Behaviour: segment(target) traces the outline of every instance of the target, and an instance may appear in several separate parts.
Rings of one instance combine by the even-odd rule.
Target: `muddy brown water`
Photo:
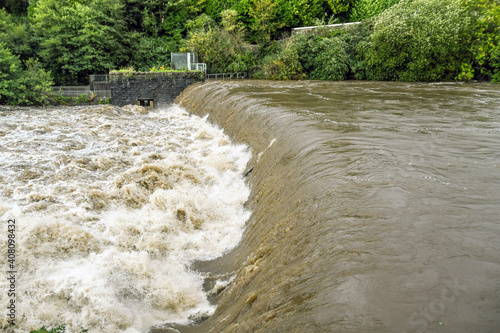
[[[215,314],[200,324],[180,329],[185,332],[499,332],[500,319],[500,86],[491,84],[343,82],[290,82],[241,81],[237,82],[209,82],[191,86],[177,100],[178,104],[220,126],[237,142],[248,144],[254,154],[247,167],[251,192],[247,207],[252,211],[242,241],[234,251],[219,260],[198,264],[198,268],[217,274],[234,271],[235,276],[231,283],[212,300],[218,304]]]

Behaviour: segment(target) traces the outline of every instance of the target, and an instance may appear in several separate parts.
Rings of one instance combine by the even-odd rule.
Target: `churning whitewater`
[[[209,302],[203,288],[204,277],[189,268],[194,261],[213,259],[232,249],[240,240],[249,213],[243,206],[250,194],[242,176],[251,154],[245,145],[232,145],[221,130],[209,124],[205,119],[191,115],[177,105],[165,110],[149,111],[141,107],[87,106],[41,109],[0,108],[0,216],[4,229],[0,253],[7,254],[7,220],[16,220],[16,325],[12,328],[3,314],[1,325],[3,331],[24,332],[34,329],[64,325],[71,332],[87,329],[91,332],[142,332],[153,326],[168,322],[184,323],[211,315],[215,309]],[[11,299],[3,292],[1,306],[5,310]],[[0,288],[7,291],[9,282],[2,277]],[[7,256],[2,254],[0,261],[3,269],[7,267]]]

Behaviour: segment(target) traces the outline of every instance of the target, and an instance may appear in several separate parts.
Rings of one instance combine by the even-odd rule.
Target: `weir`
[[[226,133],[235,141],[245,143],[251,147],[253,156],[247,165],[247,178],[252,190],[246,206],[253,211],[242,240],[237,248],[225,256],[212,262],[200,262],[195,268],[209,272],[214,276],[234,275],[233,284],[212,299],[218,306],[216,312],[204,322],[198,325],[175,328],[184,333],[200,332],[326,332],[331,324],[329,319],[323,324],[316,324],[313,316],[328,317],[330,311],[325,308],[311,312],[309,308],[320,291],[316,288],[305,288],[303,281],[318,279],[314,273],[322,271],[321,261],[310,261],[326,254],[318,252],[322,247],[313,243],[313,236],[306,226],[308,222],[315,223],[319,214],[312,209],[316,194],[323,195],[331,191],[317,180],[308,182],[303,168],[293,167],[302,153],[300,147],[309,141],[287,130],[296,126],[292,117],[284,117],[270,107],[264,112],[263,106],[244,94],[236,94],[238,84],[217,82],[201,84],[188,87],[175,101],[193,113],[202,117],[208,115],[211,121],[224,128]],[[293,256],[283,256],[285,252]]]
[[[213,288],[209,281],[219,276],[232,276],[231,284],[211,297],[211,302],[218,304],[215,313],[204,322],[186,327],[176,327],[182,332],[401,332],[432,331],[455,332],[470,330],[493,331],[498,325],[497,307],[500,297],[495,291],[500,273],[498,256],[500,243],[483,235],[500,232],[497,217],[500,211],[493,197],[500,195],[500,187],[490,185],[500,176],[497,166],[498,120],[498,87],[475,85],[438,84],[434,85],[357,82],[298,82],[234,81],[196,84],[189,87],[176,99],[176,103],[222,127],[232,139],[250,145],[253,154],[246,171],[251,193],[246,205],[252,212],[241,242],[235,250],[214,261],[198,263],[194,268],[208,272],[207,290]]]

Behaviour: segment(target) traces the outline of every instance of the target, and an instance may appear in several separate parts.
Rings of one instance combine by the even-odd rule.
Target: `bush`
[[[468,68],[472,60],[470,49],[472,33],[472,20],[466,8],[460,4],[458,0],[403,0],[380,15],[376,20],[371,41],[366,53],[367,59],[372,68],[368,78],[378,80],[421,81],[453,80],[458,78],[464,68]]]
[[[300,61],[296,43],[292,40],[287,40],[281,46],[281,50],[278,52],[267,56],[263,59],[262,68],[262,74],[264,79],[281,80],[302,79],[306,77],[303,71]]]
[[[44,70],[38,60],[39,59],[28,59],[25,63],[26,69],[22,74],[18,82],[18,88],[19,88],[17,100],[14,104],[31,105],[44,105],[49,104],[52,94],[53,94],[52,89],[53,82],[51,73]]]
[[[357,25],[353,26],[346,30],[340,37],[344,40],[347,56],[347,64],[349,68],[349,78],[360,80],[365,79],[369,76],[367,73],[371,68],[368,64],[365,55],[370,44],[371,36],[373,32],[373,26],[374,22],[372,19],[368,19]]]
[[[310,79],[327,80],[342,80],[348,77],[349,68],[347,64],[348,59],[345,42],[339,37],[329,37],[323,38],[316,35],[298,35],[295,39],[298,49],[300,61],[304,69],[308,74]]]

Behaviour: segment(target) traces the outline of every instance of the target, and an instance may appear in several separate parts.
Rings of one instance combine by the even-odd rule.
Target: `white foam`
[[[188,267],[193,261],[215,258],[230,250],[239,242],[249,213],[242,206],[250,194],[242,176],[250,156],[247,146],[228,144],[230,139],[204,119],[190,115],[178,106],[148,113],[141,109],[100,106],[75,108],[5,112],[0,129],[5,133],[0,151],[0,214],[3,225],[10,218],[16,218],[17,262],[18,278],[16,288],[17,315],[15,333],[66,324],[68,332],[87,329],[91,332],[143,332],[154,325],[169,322],[184,323],[213,313],[214,309],[203,290],[203,276]],[[2,292],[0,305],[5,309],[10,299]],[[7,318],[1,317],[0,328],[8,328]],[[6,242],[0,242],[0,253],[6,253]],[[6,267],[6,256],[0,256],[1,267]],[[5,291],[6,281],[1,279],[0,288]]]

